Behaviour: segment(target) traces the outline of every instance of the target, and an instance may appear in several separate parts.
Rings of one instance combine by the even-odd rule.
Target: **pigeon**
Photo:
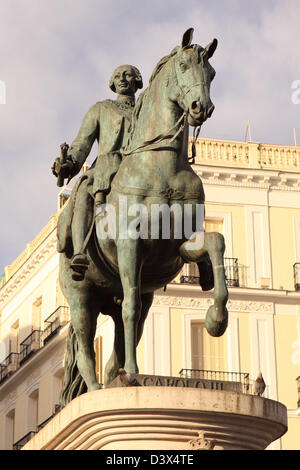
[[[264,380],[262,376],[262,373],[260,372],[257,378],[254,383],[253,392],[254,390],[254,395],[256,395],[260,396],[264,393],[266,386]]]
[[[128,387],[129,386],[141,386],[141,384],[137,381],[135,377],[134,377],[129,373],[125,373],[127,372],[123,369],[121,367],[118,371],[120,379],[123,385]]]

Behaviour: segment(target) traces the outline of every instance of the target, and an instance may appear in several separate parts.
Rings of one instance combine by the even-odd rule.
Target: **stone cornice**
[[[56,248],[56,229],[50,235],[35,251],[18,270],[7,282],[1,289],[0,304],[0,310],[10,301],[10,299],[14,296],[19,292],[32,277],[36,275],[38,269],[48,260],[57,253]]]
[[[206,297],[185,297],[176,295],[176,296],[154,296],[153,306],[165,306],[181,308],[202,309],[207,310],[213,303],[213,299]],[[229,299],[227,305],[228,311],[243,312],[249,312],[273,313],[274,309],[273,302],[266,302],[238,300],[233,300]]]
[[[285,303],[298,305],[300,301],[300,292],[281,290],[249,288],[241,288],[235,287],[229,289],[229,299],[227,305],[229,311],[246,312],[251,312],[274,313],[274,304],[279,303]],[[175,283],[168,284],[166,292],[162,290],[156,291],[154,299],[153,306],[164,306],[202,309],[206,309],[213,304],[213,291],[207,292],[203,292],[199,286]]]
[[[201,179],[203,184],[227,186],[253,188],[269,190],[300,192],[300,173],[285,172],[263,169],[228,168],[209,165],[202,165],[196,164],[194,166],[194,170]]]

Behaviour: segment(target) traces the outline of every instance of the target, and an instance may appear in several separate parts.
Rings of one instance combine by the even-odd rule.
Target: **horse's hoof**
[[[228,323],[228,311],[226,307],[225,306],[224,319],[221,321],[217,321],[212,318],[216,316],[215,313],[215,309],[214,305],[211,305],[208,310],[206,315],[205,324],[207,331],[211,336],[215,337],[219,337],[223,335],[226,330]]]

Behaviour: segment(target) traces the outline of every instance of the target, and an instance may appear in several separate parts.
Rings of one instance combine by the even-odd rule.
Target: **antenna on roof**
[[[246,128],[245,141],[246,142],[247,140],[248,135],[249,137],[248,141],[251,142],[252,142],[251,131],[250,121],[249,120]]]
[[[296,134],[296,130],[294,127],[293,131],[294,141],[294,145],[297,146]]]

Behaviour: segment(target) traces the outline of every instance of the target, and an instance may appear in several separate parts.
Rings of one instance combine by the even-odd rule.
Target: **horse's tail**
[[[71,322],[69,329],[65,361],[64,374],[63,386],[59,402],[60,407],[62,408],[70,402],[71,400],[84,393],[87,392],[87,386],[78,369],[76,360],[78,348],[78,343],[77,338],[72,324]]]

